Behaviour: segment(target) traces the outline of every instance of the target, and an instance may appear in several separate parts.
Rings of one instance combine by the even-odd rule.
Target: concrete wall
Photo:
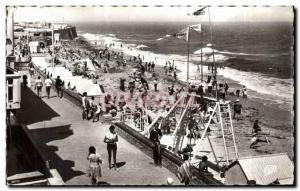
[[[76,27],[68,27],[70,28],[60,29],[54,30],[54,33],[59,33],[60,35],[60,39],[65,40],[71,40],[77,37]]]

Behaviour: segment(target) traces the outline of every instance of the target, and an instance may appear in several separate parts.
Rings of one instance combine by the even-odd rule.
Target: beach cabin
[[[29,41],[29,46],[31,54],[32,53],[39,53],[40,52],[39,41],[31,41],[30,43]]]
[[[289,185],[293,184],[294,180],[294,165],[292,161],[291,161],[286,153],[281,154],[265,155],[258,156],[254,156],[245,158],[240,158],[236,161],[229,165],[228,169],[225,173],[225,184],[228,185],[271,185],[276,184]]]
[[[55,44],[59,42],[60,40],[60,34],[58,33],[54,33],[54,40]]]
[[[8,66],[7,65],[6,74],[6,109],[10,110],[19,109],[20,109],[21,101],[21,76],[17,71],[12,68]]]

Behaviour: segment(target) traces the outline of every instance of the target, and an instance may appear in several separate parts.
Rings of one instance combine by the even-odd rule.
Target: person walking
[[[38,76],[38,80],[37,78],[35,85],[35,89],[37,90],[37,94],[39,98],[41,98],[41,94],[40,96],[43,84],[40,76]]]
[[[50,98],[50,93],[52,82],[49,78],[49,76],[47,76],[47,78],[44,83],[45,83],[46,91],[48,99]]]
[[[27,75],[23,75],[23,89],[27,89],[26,88],[28,84],[28,79]]]
[[[89,101],[87,99],[87,92],[83,92],[82,103],[82,110],[83,108],[82,115],[82,119],[85,120],[83,119],[88,119],[89,107]]]
[[[101,172],[101,167],[102,161],[101,157],[97,152],[96,154],[96,150],[94,146],[90,146],[92,147],[89,147],[89,152],[87,158],[89,161],[88,175],[91,179],[91,184],[93,185],[97,185],[98,181],[99,182],[102,175]]]
[[[159,124],[157,123],[154,124],[154,128],[150,133],[150,139],[153,143],[154,144],[153,151],[153,157],[155,165],[159,166],[161,167],[162,163],[161,165],[162,156],[161,158],[161,153],[160,140],[162,136],[162,132],[161,131],[158,127],[159,127]]]
[[[60,76],[57,76],[55,83],[55,85],[57,92],[57,96],[61,98],[63,97],[62,86],[63,88],[63,83],[61,79],[60,80]]]
[[[105,135],[104,142],[105,143],[107,143],[108,159],[109,165],[109,169],[111,169],[112,168],[111,163],[111,156],[113,153],[113,158],[114,164],[113,166],[116,171],[117,169],[116,162],[116,158],[117,146],[118,138],[117,134],[113,125],[112,124],[109,128],[109,132]]]

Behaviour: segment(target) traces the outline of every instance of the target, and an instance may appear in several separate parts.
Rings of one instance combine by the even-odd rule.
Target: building
[[[9,111],[10,110],[20,109],[21,99],[21,76],[19,73],[19,72],[8,66],[7,65],[6,72],[6,107]]]
[[[294,182],[294,165],[286,153],[281,154],[265,155],[258,156],[254,156],[245,158],[240,158],[236,161],[229,165],[228,169],[225,173],[225,185],[258,185],[285,184],[292,185]]]

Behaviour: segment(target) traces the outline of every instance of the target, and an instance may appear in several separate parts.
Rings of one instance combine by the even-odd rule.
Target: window
[[[12,102],[13,100],[13,78],[8,78],[7,81],[7,94],[8,102]]]

